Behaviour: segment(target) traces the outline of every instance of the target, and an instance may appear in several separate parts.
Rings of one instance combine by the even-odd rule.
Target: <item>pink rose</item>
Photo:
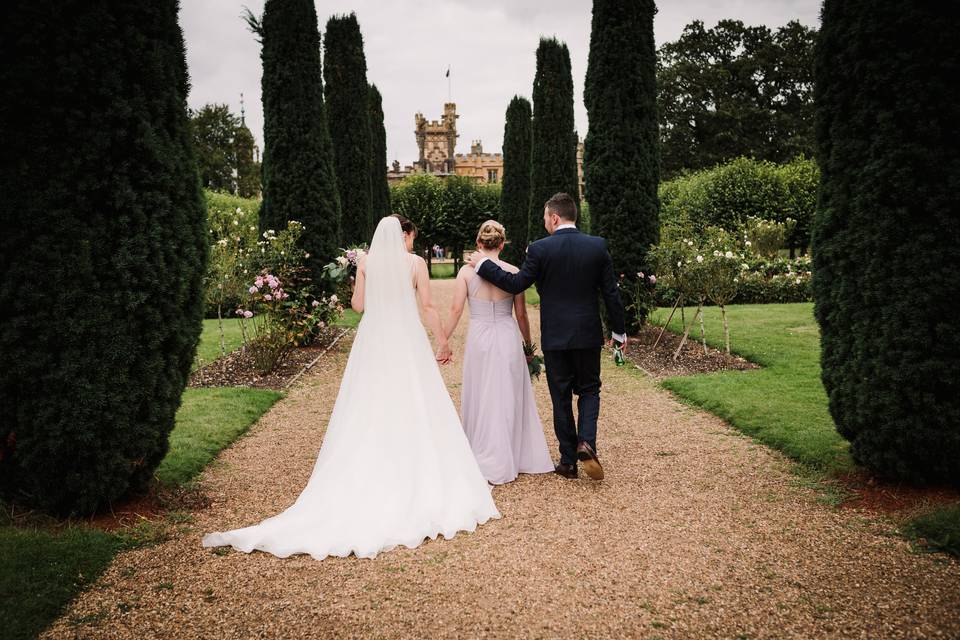
[[[649,280],[651,284],[656,284],[657,280],[656,276],[651,274],[649,277]]]
[[[250,311],[249,310],[243,312],[243,317],[247,319],[252,318],[254,314]]]
[[[258,291],[258,287],[256,286],[252,286],[248,289],[248,293],[253,294],[254,294]]]
[[[273,298],[271,294],[265,294],[264,297],[265,300],[270,301],[273,299]]]

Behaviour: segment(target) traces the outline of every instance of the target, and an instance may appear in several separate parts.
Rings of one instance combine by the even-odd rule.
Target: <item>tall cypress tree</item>
[[[372,214],[374,222],[390,214],[390,203],[389,188],[387,180],[387,156],[386,133],[384,123],[384,115],[382,105],[382,97],[376,86],[372,84],[369,87],[369,118],[372,146],[370,173],[372,200]]]
[[[960,161],[957,124],[960,120],[960,86],[955,79],[960,63],[953,25],[934,4],[852,0],[825,0],[815,66],[816,135],[821,176],[819,201],[813,236],[815,310],[822,336],[822,377],[837,430],[850,441],[853,458],[881,475],[912,480],[960,482],[960,380],[955,369],[960,358],[960,330],[955,307],[960,291],[956,267],[960,262]]]
[[[607,237],[616,272],[634,281],[638,272],[649,272],[647,250],[659,241],[659,160],[656,94],[656,53],[653,32],[653,21],[656,8],[653,0],[637,0],[627,3],[616,0],[594,0],[590,48],[584,95],[590,126],[585,142],[584,159],[586,198],[590,204],[592,230]],[[629,291],[634,287],[623,287],[622,291]]]
[[[0,493],[4,498],[61,513],[91,513],[131,491],[144,490],[165,453],[201,329],[203,279],[207,246],[204,206],[185,105],[188,87],[184,46],[175,0],[121,4],[38,0],[8,9],[0,30],[0,52],[8,62],[0,70],[5,99],[0,102],[0,133],[5,144],[0,179],[4,195],[0,246]]]
[[[319,282],[323,268],[337,252],[340,241],[340,204],[333,165],[333,152],[328,130],[324,103],[317,18],[312,0],[267,0],[259,31],[262,41],[263,76],[262,81],[262,96],[264,112],[264,146],[262,176],[263,201],[260,213],[260,229],[282,230],[291,219],[301,222],[305,228],[300,242],[309,255],[307,265],[315,282]]]
[[[532,108],[528,99],[515,95],[510,102],[506,111],[503,150],[503,160],[504,164],[501,199],[501,223],[505,226],[509,243],[504,250],[504,259],[518,265],[523,261],[528,240],[530,197],[530,183],[532,140]]]
[[[374,224],[370,173],[372,146],[369,118],[369,91],[366,75],[366,64],[360,28],[355,13],[342,16],[332,16],[327,23],[324,41],[324,72],[326,96],[330,119],[330,129],[334,147],[335,167],[343,214],[342,221],[343,240],[347,244],[365,243],[371,240]]]
[[[252,134],[245,124],[245,120],[241,116],[241,121],[234,133],[233,148],[233,164],[236,171],[236,192],[240,197],[249,198],[258,196],[261,191],[261,164],[254,158],[255,140]]]
[[[567,45],[553,38],[541,38],[536,55],[537,64],[533,88],[533,104],[531,174],[531,196],[529,208],[529,242],[546,236],[542,221],[544,204],[554,193],[565,192],[575,198],[579,197],[576,151],[577,141],[575,131],[573,95],[573,85],[569,52]]]

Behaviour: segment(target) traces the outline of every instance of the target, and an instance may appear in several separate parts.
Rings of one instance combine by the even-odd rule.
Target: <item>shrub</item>
[[[532,145],[532,106],[526,98],[514,96],[506,110],[503,149],[503,172],[501,210],[500,222],[504,225],[509,243],[504,249],[504,259],[519,265],[523,259],[528,241],[530,190],[530,176]]]
[[[748,246],[752,246],[753,251],[764,257],[774,257],[779,250],[785,246],[786,239],[792,235],[797,222],[788,217],[783,223],[749,216],[746,220],[744,226],[744,237]]]
[[[203,202],[186,109],[188,82],[183,41],[174,0],[145,3],[74,3],[66,21],[61,3],[40,0],[7,8],[0,37],[7,62],[0,71],[5,97],[0,106],[5,157],[16,160],[0,164],[0,184],[6,197],[0,246],[0,303],[4,316],[0,338],[0,491],[3,497],[64,514],[88,514],[147,486],[164,455],[201,331],[203,280],[207,243]]]
[[[960,261],[958,222],[960,87],[955,74],[960,62],[954,24],[933,4],[880,0],[868,6],[836,0],[825,0],[816,60],[817,136],[818,158],[822,171],[813,249],[816,316],[821,328],[823,382],[839,433],[850,441],[853,459],[880,475],[914,481],[960,483],[960,327],[955,306],[960,292],[956,269]]]
[[[785,236],[785,244],[792,252],[796,249],[805,250],[809,243],[810,227],[815,207],[819,169],[814,161],[801,157],[792,162],[780,165],[743,158],[706,170],[678,177],[660,184],[659,193],[661,204],[660,216],[663,225],[689,225],[699,233],[708,226],[718,226],[732,232],[738,230],[750,217],[784,223],[789,218],[796,221],[793,229]]]

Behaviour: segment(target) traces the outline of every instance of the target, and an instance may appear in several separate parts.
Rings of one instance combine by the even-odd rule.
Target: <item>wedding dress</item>
[[[418,312],[410,265],[398,219],[388,216],[378,224],[365,265],[365,312],[360,323],[318,458],[306,488],[289,509],[256,525],[231,531],[206,534],[203,547],[231,546],[243,552],[266,551],[280,557],[306,553],[319,560],[327,556],[372,558],[399,545],[413,548],[440,535],[448,539],[500,515],[492,499],[490,489],[475,460],[440,372]]]

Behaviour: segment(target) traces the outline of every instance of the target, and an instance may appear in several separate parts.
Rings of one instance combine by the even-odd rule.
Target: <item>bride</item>
[[[387,216],[378,224],[366,261],[359,266],[353,306],[363,313],[319,455],[307,485],[291,508],[254,526],[204,536],[203,547],[230,546],[244,552],[263,550],[280,557],[306,553],[319,560],[328,556],[372,558],[399,545],[413,548],[440,535],[448,539],[500,515],[492,499],[489,486],[478,468],[443,380],[417,309],[418,298],[439,348],[437,359],[448,360],[450,354],[437,312],[430,300],[429,277],[425,260],[410,253],[416,230],[412,223],[400,216]]]

